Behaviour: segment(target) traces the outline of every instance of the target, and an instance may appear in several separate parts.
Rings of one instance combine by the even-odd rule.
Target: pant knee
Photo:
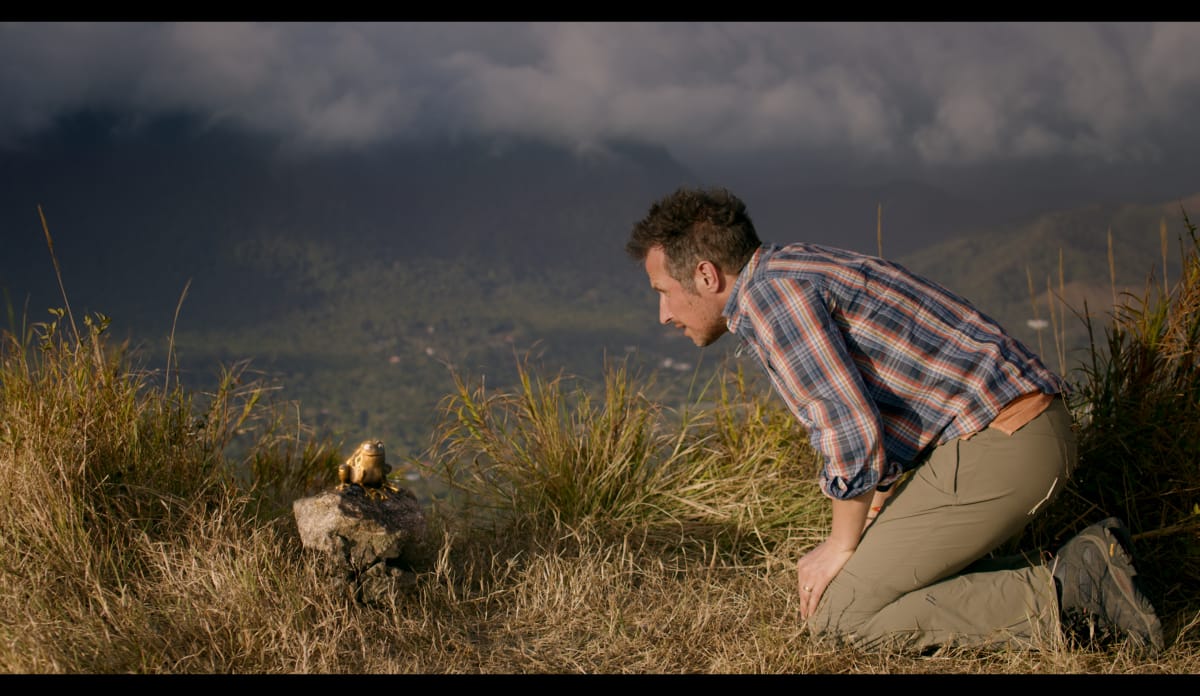
[[[853,599],[853,593],[845,592],[827,592],[820,602],[816,611],[807,621],[809,631],[815,637],[826,639],[843,639],[855,634],[871,616],[872,612],[856,605]]]

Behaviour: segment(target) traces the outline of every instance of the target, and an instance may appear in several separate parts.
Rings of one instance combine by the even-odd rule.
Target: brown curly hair
[[[744,202],[724,188],[701,189],[683,187],[654,202],[645,217],[635,224],[625,249],[634,260],[644,261],[651,248],[658,246],[664,250],[668,274],[689,290],[694,289],[693,271],[698,263],[704,260],[712,262],[723,273],[739,273],[761,243]]]

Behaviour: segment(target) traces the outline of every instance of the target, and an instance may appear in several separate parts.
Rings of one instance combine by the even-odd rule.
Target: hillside
[[[1163,240],[1165,232],[1167,281],[1179,280],[1181,241],[1187,242],[1184,213],[1194,222],[1200,211],[1200,193],[1183,200],[1150,205],[1099,205],[1044,214],[1020,225],[983,230],[970,236],[950,239],[896,259],[912,270],[933,279],[971,299],[980,308],[1045,357],[1049,366],[1068,373],[1089,357],[1090,345],[1084,315],[1090,316],[1100,341],[1116,297],[1120,298],[1126,293],[1141,298],[1151,277],[1160,286],[1163,279]],[[1038,318],[1050,324],[1039,332],[1029,322]],[[1109,233],[1112,239],[1112,274],[1109,263]],[[1055,327],[1059,330],[1060,342],[1055,344]]]

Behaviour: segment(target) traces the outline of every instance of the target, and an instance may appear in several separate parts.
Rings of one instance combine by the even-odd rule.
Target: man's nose
[[[659,309],[660,319],[660,323],[667,324],[671,322],[672,316],[667,305],[666,296],[660,295]]]

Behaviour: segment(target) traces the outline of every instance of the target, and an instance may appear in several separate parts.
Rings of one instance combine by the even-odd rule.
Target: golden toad
[[[384,490],[395,492],[400,490],[386,481],[392,467],[385,461],[385,450],[383,442],[378,440],[367,440],[360,444],[345,462],[338,467],[339,490],[344,490],[351,484],[361,486],[370,497],[384,496]]]

